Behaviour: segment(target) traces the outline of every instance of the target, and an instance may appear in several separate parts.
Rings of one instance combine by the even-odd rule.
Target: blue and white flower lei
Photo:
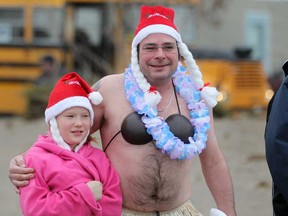
[[[177,69],[172,78],[172,79],[177,91],[186,102],[190,113],[190,121],[194,129],[194,136],[188,138],[189,142],[186,144],[177,137],[171,132],[169,127],[162,117],[157,116],[158,112],[157,109],[157,105],[153,106],[147,104],[144,99],[144,92],[139,87],[132,73],[131,66],[125,70],[125,86],[126,96],[135,111],[142,116],[142,120],[146,127],[148,134],[152,135],[152,136],[155,141],[155,145],[158,149],[162,149],[162,153],[169,155],[171,159],[178,159],[180,160],[189,159],[196,155],[200,154],[206,147],[207,135],[207,131],[210,126],[210,120],[209,109],[202,99],[201,101],[200,90],[195,87],[189,74],[184,66],[179,62]]]

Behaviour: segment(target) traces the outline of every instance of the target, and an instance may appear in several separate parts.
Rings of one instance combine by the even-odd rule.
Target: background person
[[[92,131],[100,130],[103,149],[120,175],[123,200],[123,210],[122,215],[201,215],[190,201],[191,196],[201,196],[201,194],[192,194],[192,182],[191,157],[199,154],[202,170],[206,181],[218,208],[212,210],[211,215],[222,215],[235,216],[234,196],[232,184],[228,168],[217,141],[213,122],[212,107],[216,105],[218,92],[214,88],[206,86],[203,82],[201,73],[186,45],[182,41],[181,37],[174,24],[174,13],[172,9],[160,6],[141,6],[140,21],[135,32],[135,36],[132,42],[131,65],[126,69],[125,73],[106,76],[93,86],[94,90],[99,90],[104,99],[100,105],[93,107],[95,115]],[[23,161],[20,156],[16,156],[11,162],[9,175],[13,184],[17,186],[25,185],[32,176],[30,168],[21,168]],[[180,56],[184,58],[187,69],[181,65]]]
[[[25,216],[46,215],[109,215],[114,216],[121,215],[122,199],[119,176],[110,163],[103,151],[92,146],[89,140],[89,135],[94,113],[90,101],[98,105],[102,100],[101,95],[97,92],[93,92],[89,86],[78,74],[73,72],[65,75],[58,81],[50,96],[48,106],[45,112],[45,121],[49,126],[49,130],[46,135],[40,135],[37,140],[25,154],[24,157],[26,165],[35,170],[35,178],[30,181],[29,185],[21,187],[20,200],[22,211]]]
[[[288,119],[287,115],[288,111],[287,100],[288,88],[287,90],[288,80],[288,59],[282,66],[285,76],[285,78],[275,94],[269,103],[267,111],[267,121],[265,131],[265,135],[266,157],[269,168],[273,181],[273,200],[272,198],[273,210],[274,216],[281,216],[288,215],[288,183],[287,185],[288,177],[287,167],[288,159],[288,135],[287,131],[288,125]]]
[[[53,56],[47,55],[46,55],[41,58],[40,63],[41,74],[34,83],[38,86],[53,86],[57,82],[59,74],[59,70],[58,72],[56,65],[56,62]]]

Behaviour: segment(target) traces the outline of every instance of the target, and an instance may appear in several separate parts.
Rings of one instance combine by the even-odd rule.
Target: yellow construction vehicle
[[[259,111],[266,109],[269,101],[272,97],[274,93],[271,88],[266,77],[263,65],[260,61],[251,59],[250,56],[251,50],[249,49],[237,50],[236,48],[235,52],[216,52],[211,50],[207,51],[196,50],[192,50],[197,63],[203,75],[203,79],[210,82],[217,88],[220,93],[218,99],[219,107],[226,111],[245,110]],[[243,56],[242,52],[247,52],[247,54]]]
[[[43,56],[51,56],[56,60],[60,73],[75,71],[79,73],[91,84],[104,75],[123,72],[129,62],[133,35],[138,19],[131,19],[130,15],[138,14],[141,4],[160,4],[181,9],[181,13],[190,16],[192,10],[195,5],[199,4],[200,0],[163,0],[159,1],[145,0],[8,0],[0,0],[0,114],[14,114],[19,115],[26,114],[29,109],[28,105],[27,92],[33,88],[36,79],[41,75],[40,62]],[[267,101],[263,102],[264,93],[267,88],[264,74],[260,64],[252,61],[237,63],[232,61],[211,59],[196,59],[204,75],[204,80],[212,81],[212,85],[217,85],[222,94],[223,103],[227,109],[242,108],[250,109],[258,106],[265,106]],[[250,84],[254,86],[254,90],[250,89]],[[39,90],[38,97],[42,94]]]

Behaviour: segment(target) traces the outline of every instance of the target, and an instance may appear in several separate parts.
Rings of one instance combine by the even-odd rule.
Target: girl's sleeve
[[[28,216],[47,215],[51,216],[53,215],[57,216],[74,215],[96,215],[102,216],[102,209],[100,204],[95,200],[91,190],[85,183],[80,183],[68,189],[57,192],[52,192],[45,181],[41,173],[45,172],[44,168],[37,165],[37,159],[30,157],[25,157],[26,164],[35,169],[35,178],[29,181],[29,185],[21,188],[20,195],[20,203],[22,210],[23,215]]]
[[[109,160],[103,152],[104,156],[97,162],[100,179],[103,185],[103,193],[102,197],[99,201],[99,202],[102,207],[103,211],[103,215],[108,216],[119,216],[121,215],[122,207],[122,194],[120,186],[120,178],[117,172],[112,165]]]

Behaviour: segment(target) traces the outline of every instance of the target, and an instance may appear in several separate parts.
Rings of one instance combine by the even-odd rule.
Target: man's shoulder
[[[125,74],[121,73],[117,73],[115,74],[111,74],[103,77],[101,80],[106,81],[116,80],[123,79],[124,76],[123,75]]]
[[[114,87],[117,87],[119,85],[123,85],[123,79],[124,81],[123,77],[124,78],[123,74],[111,74],[113,75],[109,75],[104,77],[100,80],[98,81],[100,86],[104,86],[110,89]]]

